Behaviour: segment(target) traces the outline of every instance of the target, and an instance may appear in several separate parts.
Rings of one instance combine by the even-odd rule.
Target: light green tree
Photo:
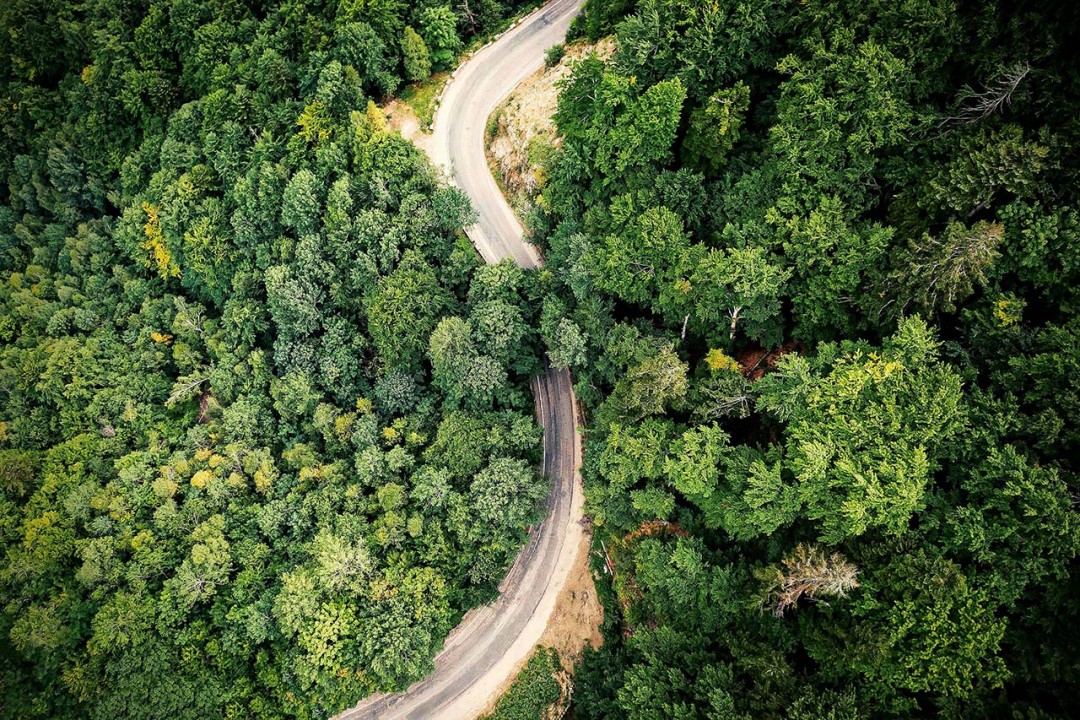
[[[925,506],[924,496],[943,449],[964,423],[960,377],[937,358],[937,342],[931,329],[918,317],[903,320],[897,332],[879,349],[853,343],[822,345],[812,359],[790,354],[781,360],[778,371],[760,380],[757,387],[759,408],[786,423],[785,467],[793,476],[808,517],[820,523],[820,539],[831,544],[876,528],[895,535],[906,530],[911,514]]]
[[[429,50],[422,37],[412,27],[405,27],[401,42],[402,58],[406,79],[412,82],[419,82],[427,78],[431,72],[431,58]]]
[[[431,65],[434,70],[444,70],[449,68],[453,65],[462,46],[462,43],[456,28],[458,20],[457,16],[448,5],[438,5],[423,9],[419,15],[420,34],[424,42],[430,51]]]
[[[750,103],[750,88],[741,81],[732,87],[720,90],[705,100],[704,106],[694,109],[690,115],[689,129],[682,145],[683,158],[689,164],[710,175],[715,175],[722,169],[729,154],[739,140],[745,115]]]

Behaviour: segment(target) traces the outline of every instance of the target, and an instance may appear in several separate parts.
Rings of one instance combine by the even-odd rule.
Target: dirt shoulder
[[[580,540],[573,568],[560,596],[543,635],[540,640],[540,645],[557,650],[564,665],[570,671],[577,663],[585,647],[599,648],[604,641],[600,630],[603,620],[603,609],[596,592],[590,568],[590,557],[592,537],[590,532],[586,532]]]
[[[556,649],[563,668],[568,675],[560,681],[572,684],[572,674],[586,648],[599,648],[603,643],[602,627],[604,612],[596,591],[590,568],[591,532],[586,532],[580,540],[575,562],[537,646]],[[522,669],[532,657],[532,653],[523,659],[490,699],[484,714],[490,713],[496,704],[517,678]],[[568,699],[572,692],[568,687],[563,695]]]
[[[604,637],[601,630],[604,618],[604,608],[596,590],[591,568],[592,538],[592,523],[586,516],[578,523],[582,529],[571,569],[536,647],[555,649],[566,675],[559,678],[560,683],[565,684],[563,696],[558,705],[560,713],[570,701],[573,693],[573,673],[585,649],[602,647]],[[491,697],[482,715],[492,712],[499,700],[511,686],[536,651],[536,648],[520,661]],[[578,440],[574,452],[576,467],[580,467],[582,449]],[[575,400],[574,412],[577,422],[581,420]]]

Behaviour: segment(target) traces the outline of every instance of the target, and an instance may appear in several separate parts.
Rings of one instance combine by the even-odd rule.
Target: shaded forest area
[[[537,472],[541,433],[533,418],[528,378],[542,367],[536,325],[542,280],[511,265],[483,266],[461,231],[473,215],[464,196],[443,186],[417,150],[385,128],[382,113],[370,102],[450,65],[470,38],[494,29],[516,6],[487,0],[454,4],[385,0],[246,2],[21,0],[0,4],[0,544],[0,716],[15,718],[324,718],[377,689],[400,690],[432,669],[432,657],[466,609],[491,597],[547,490]]]
[[[561,290],[545,298],[540,321],[553,364],[573,368],[588,421],[585,464],[587,506],[602,541],[597,565],[608,600],[607,644],[587,656],[575,675],[574,718],[703,718],[1076,717],[1080,692],[1080,479],[1080,124],[1080,11],[1075,3],[941,0],[883,1],[588,0],[572,34],[616,38],[614,57],[580,61],[562,90],[555,122],[566,139],[529,223]]]

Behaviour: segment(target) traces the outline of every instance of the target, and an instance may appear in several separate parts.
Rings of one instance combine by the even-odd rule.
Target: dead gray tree
[[[759,577],[767,582],[762,607],[769,607],[775,616],[781,617],[787,609],[795,607],[803,597],[820,601],[821,596],[844,597],[848,591],[858,588],[858,568],[839,553],[827,554],[817,547],[800,543],[789,556],[782,559],[780,567],[772,566],[759,573]]]
[[[1027,61],[1020,61],[1005,69],[979,91],[967,86],[962,89],[958,97],[959,110],[956,115],[948,117],[942,122],[946,125],[971,124],[981,121],[1011,105],[1013,95],[1021,83],[1031,73],[1031,67]]]

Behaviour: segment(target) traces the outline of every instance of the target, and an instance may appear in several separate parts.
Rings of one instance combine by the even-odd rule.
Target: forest
[[[589,512],[597,532],[596,569],[606,605],[605,645],[589,653],[575,675],[573,718],[639,720],[709,718],[1070,718],[1080,713],[1080,514],[1080,81],[1078,5],[1037,0],[761,0],[587,0],[571,37],[615,37],[614,56],[581,60],[562,88],[555,120],[564,142],[528,222],[558,287],[544,298],[540,324],[554,365],[572,368],[587,421],[584,471]]]
[[[443,2],[261,0],[20,0],[0,3],[0,517],[0,716],[7,718],[327,718],[376,690],[400,690],[431,671],[433,656],[466,609],[491,599],[548,487],[537,471],[541,436],[528,383],[544,363],[537,332],[542,280],[511,265],[484,266],[461,230],[473,217],[464,195],[443,185],[418,150],[388,129],[375,101],[452,64],[465,44],[494,30],[518,7],[488,0],[452,8]]]
[[[443,640],[468,609],[490,600],[547,495],[529,380],[546,365],[572,369],[583,418],[586,509],[594,530],[597,589],[605,603],[604,646],[587,652],[573,673],[574,720],[969,718],[1065,719],[1080,716],[1080,64],[1080,5],[1035,0],[587,0],[568,40],[614,38],[614,55],[581,59],[561,89],[555,121],[562,139],[526,223],[547,262],[541,273],[482,263],[461,230],[475,217],[465,196],[444,184],[419,151],[388,128],[378,103],[455,64],[461,53],[529,4],[503,0],[11,0],[0,5],[0,717],[21,718],[327,718],[376,690],[397,691],[429,673]],[[521,716],[559,693],[557,657],[538,653],[496,716]]]

